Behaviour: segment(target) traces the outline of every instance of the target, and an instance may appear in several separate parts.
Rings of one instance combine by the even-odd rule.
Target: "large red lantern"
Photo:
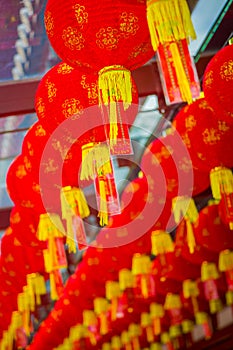
[[[232,58],[233,52],[233,46],[230,45],[225,47],[218,51],[210,61],[207,66],[204,73],[203,85],[203,89],[206,99],[210,105],[216,112],[218,114],[218,118],[231,124],[232,126],[233,120],[232,93],[233,85],[233,75],[232,77],[233,62]]]
[[[125,111],[132,102],[132,92],[131,75],[130,70],[134,69],[142,65],[152,58],[154,53],[150,43],[150,37],[146,17],[146,1],[138,2],[131,0],[126,2],[119,0],[113,4],[110,0],[103,0],[97,4],[94,0],[87,3],[83,0],[77,4],[74,0],[70,0],[64,4],[62,1],[48,0],[45,12],[45,26],[49,40],[54,49],[61,58],[63,60],[72,66],[82,68],[91,69],[99,74],[98,81],[98,100],[101,105],[109,106],[110,132],[110,141],[115,141],[117,136],[118,130],[117,124],[119,119],[117,108],[117,103],[122,102]]]
[[[229,167],[233,166],[233,159],[230,150],[232,147],[232,128],[224,121],[218,120],[218,114],[216,114],[205,98],[200,98],[191,104],[182,108],[180,112],[174,117],[173,125],[183,140],[189,152],[193,165],[194,169],[209,173],[211,169],[217,166],[224,166]]]
[[[146,17],[146,2],[129,0],[125,1],[119,0],[113,4],[110,0],[103,0],[97,3],[94,1],[87,2],[83,0],[78,3],[73,0],[66,1],[66,3],[60,1],[48,0],[45,12],[45,25],[48,37],[54,49],[61,58],[72,66],[89,68],[97,72],[105,67],[114,65],[123,66],[128,69],[134,69],[148,61],[153,55]]]

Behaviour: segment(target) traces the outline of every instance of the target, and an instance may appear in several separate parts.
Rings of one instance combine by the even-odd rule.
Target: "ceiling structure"
[[[53,66],[58,63],[59,59],[51,48],[47,38],[43,22],[43,16],[46,0],[0,0],[0,24],[1,28],[0,35],[0,230],[5,229],[9,224],[9,215],[12,205],[6,191],[5,178],[7,170],[11,162],[21,151],[21,143],[28,129],[37,119],[34,108],[34,96],[41,77]],[[197,34],[198,40],[190,45],[190,49],[195,61],[199,78],[201,82],[206,65],[216,52],[224,46],[232,36],[233,10],[233,0],[211,0],[211,6],[208,7],[205,0],[187,0],[192,13],[192,17]],[[143,107],[136,119],[139,127],[143,118],[143,123],[147,120],[151,134],[155,128],[161,128],[158,122],[153,123],[154,111],[158,109],[160,113],[167,120],[171,120],[180,108],[180,104],[167,106],[165,102],[155,55],[154,59],[133,72],[133,76],[136,82],[140,98],[140,103]],[[135,128],[132,133],[136,139],[144,136]],[[145,138],[145,142],[149,140],[149,133]],[[122,168],[127,164],[119,162]],[[152,97],[148,103],[148,96]]]

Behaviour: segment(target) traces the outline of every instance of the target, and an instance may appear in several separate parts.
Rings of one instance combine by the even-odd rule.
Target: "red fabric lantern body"
[[[117,65],[125,66],[128,69],[134,69],[148,61],[153,55],[153,50],[150,44],[150,37],[146,17],[146,1],[136,2],[132,0],[124,1],[119,0],[113,3],[109,0],[102,0],[97,3],[93,1],[86,2],[83,0],[77,4],[75,0],[70,0],[65,3],[62,1],[48,0],[45,13],[45,25],[48,37],[54,49],[61,58],[72,66],[88,68],[98,71],[106,66]]]
[[[215,114],[213,109],[203,97],[202,99],[197,100],[190,105],[185,107],[178,113],[174,119],[173,124],[179,134],[182,138],[190,154],[194,169],[209,173],[211,169],[217,166],[223,165],[230,168],[233,164],[233,158],[230,151],[232,147],[232,130],[226,122],[218,120],[218,115]]]
[[[233,53],[233,46],[230,45],[223,48],[211,59],[206,68],[204,73],[203,88],[204,93],[206,99],[210,105],[216,112],[218,114],[218,118],[227,122],[232,125],[233,123],[232,91],[233,87],[233,79],[232,75],[233,63],[232,57]]]
[[[192,164],[187,150],[183,142],[178,133],[174,132],[175,133],[155,140],[148,146],[141,160],[141,168],[149,182],[154,182],[155,192],[158,188],[160,192],[164,191],[164,197],[172,198],[178,196],[191,196],[193,191],[193,173]],[[156,179],[156,182],[153,180]]]
[[[206,207],[199,212],[199,218],[194,226],[194,232],[196,240],[199,244],[211,251],[219,253],[221,251],[227,249],[233,249],[233,239],[232,232],[226,225],[221,222],[218,211],[218,205],[213,204]]]
[[[177,103],[182,101],[186,101],[191,104],[193,98],[199,97],[200,93],[200,86],[198,77],[194,63],[190,55],[186,39],[175,42],[176,41],[172,41],[164,44],[160,44],[157,51],[158,55],[158,66],[160,70],[160,75],[162,83],[164,93],[167,104]]]

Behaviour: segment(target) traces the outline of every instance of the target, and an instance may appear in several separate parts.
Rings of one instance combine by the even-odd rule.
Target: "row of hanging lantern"
[[[177,229],[175,242],[173,243],[168,232],[161,230],[151,232],[151,248],[142,244],[149,240],[149,234],[146,238],[140,238],[136,244],[128,245],[122,249],[114,249],[89,248],[82,264],[70,280],[50,317],[42,326],[48,337],[46,347],[51,348],[63,336],[69,332],[69,336],[58,349],[67,349],[72,343],[75,349],[84,348],[100,348],[102,343],[108,342],[114,334],[121,335],[121,341],[124,345],[122,331],[132,332],[125,326],[140,321],[142,325],[138,324],[137,342],[130,337],[126,340],[134,350],[135,343],[142,344],[135,348],[141,348],[156,341],[158,347],[165,341],[167,347],[176,348],[178,343],[181,348],[185,342],[193,343],[192,332],[195,324],[202,328],[201,335],[207,339],[212,336],[213,326],[211,316],[220,311],[225,303],[232,306],[232,253],[233,243],[231,231],[220,219],[217,204],[210,204],[201,211],[195,222],[191,225],[195,239],[195,244],[192,250],[188,244],[189,226],[182,222]],[[120,262],[118,256],[133,248],[137,253],[131,254]],[[42,346],[45,339],[41,336],[33,346]],[[150,256],[145,254],[149,249],[156,258],[151,261]],[[21,313],[30,311],[31,306],[25,309],[20,308]],[[77,326],[73,318],[74,314],[79,321]],[[152,319],[156,322],[151,333]],[[62,327],[62,335],[55,332]],[[146,337],[141,333],[145,327]],[[51,332],[58,335],[51,338]],[[108,266],[108,269],[103,271],[103,266]],[[125,321],[121,324],[115,324],[121,320]],[[24,325],[28,330],[28,325]],[[74,305],[83,305],[78,307]]]

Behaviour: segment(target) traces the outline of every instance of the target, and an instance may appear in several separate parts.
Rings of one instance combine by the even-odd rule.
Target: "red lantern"
[[[228,46],[224,47],[211,59],[206,68],[204,73],[203,88],[204,93],[206,99],[211,107],[215,110],[217,114],[219,119],[227,122],[232,125],[233,121],[232,93],[233,85],[232,73],[233,65],[232,54],[233,56],[233,45]]]
[[[135,69],[149,60],[153,55],[146,17],[146,6],[145,1],[137,2],[131,0],[114,3],[108,0],[103,0],[97,3],[93,1],[87,2],[81,0],[78,5],[74,0],[70,0],[65,3],[61,1],[48,0],[45,12],[45,25],[48,37],[54,49],[61,58],[72,66],[88,68],[97,71],[107,66],[116,65],[124,66],[128,69]]]
[[[107,0],[103,0],[97,4],[93,1],[88,3],[82,0],[78,5],[74,0],[70,0],[65,4],[61,1],[50,0],[47,4],[45,12],[45,26],[49,40],[54,49],[63,60],[72,66],[93,69],[96,73],[99,72],[98,84],[99,88],[99,103],[109,107],[110,128],[110,142],[116,140],[118,129],[117,125],[119,118],[117,108],[117,103],[122,101],[125,111],[132,102],[132,87],[130,70],[134,69],[142,65],[152,58],[153,54],[153,50],[150,44],[150,39],[146,17],[146,7],[145,0],[139,3],[132,0],[125,2],[120,0],[113,5],[111,1]]]
[[[222,165],[223,166],[230,167],[233,165],[233,161],[230,150],[232,147],[232,128],[224,121],[218,120],[218,115],[214,113],[213,108],[208,103],[206,99],[202,98],[197,100],[190,105],[186,106],[178,113],[174,119],[173,124],[177,131],[180,135],[188,150],[193,164],[193,168],[202,172],[208,172],[214,167]],[[201,177],[199,181],[203,181]]]

